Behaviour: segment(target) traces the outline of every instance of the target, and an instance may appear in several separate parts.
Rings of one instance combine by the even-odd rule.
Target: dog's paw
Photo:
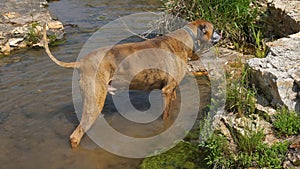
[[[72,148],[74,148],[78,147],[79,143],[79,141],[74,137],[70,136],[70,143]]]

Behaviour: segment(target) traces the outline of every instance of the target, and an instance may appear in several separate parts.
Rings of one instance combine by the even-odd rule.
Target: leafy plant
[[[203,148],[205,153],[206,153],[206,157],[205,159],[207,163],[207,165],[213,166],[217,168],[219,167],[224,168],[229,168],[233,167],[234,160],[233,156],[230,152],[228,148],[229,144],[224,135],[214,133],[211,138],[204,142],[200,143],[200,147],[202,147]]]
[[[283,108],[279,110],[279,111],[275,116],[275,120],[274,124],[273,124],[277,132],[280,136],[288,136],[298,134],[300,133],[300,118],[297,114],[297,113],[293,111],[289,112],[288,109],[284,108]]]
[[[257,147],[256,151],[254,155],[254,161],[252,162],[256,162],[258,167],[262,168],[264,167],[277,169],[275,168],[282,168],[281,164],[285,158],[286,153],[288,149],[289,144],[290,143],[286,141],[284,142],[277,142],[270,146],[268,144],[264,143],[260,143]]]

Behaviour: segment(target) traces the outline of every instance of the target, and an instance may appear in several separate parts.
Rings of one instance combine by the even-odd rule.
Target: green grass
[[[254,39],[255,51],[255,56],[259,58],[264,58],[266,55],[267,51],[267,47],[265,41],[263,40],[263,36],[261,31],[260,30],[255,28],[254,25],[252,25],[251,30],[252,30],[252,34]]]
[[[235,48],[243,48],[249,46],[256,47],[257,49],[262,47],[257,47],[257,42],[262,43],[262,37],[258,26],[254,26],[258,17],[261,13],[255,0],[171,0],[165,0],[164,3],[165,4],[163,9],[168,13],[178,16],[189,21],[199,19],[204,19],[209,21],[213,23],[215,27],[222,32],[223,42],[227,43],[235,44]]]
[[[249,70],[248,68],[244,68],[241,73],[241,77],[236,77],[228,81],[227,86],[227,91],[226,89],[227,94],[226,103],[225,107],[227,112],[231,112],[238,113],[240,116],[247,115],[251,114],[255,112],[255,108],[256,98],[255,100],[256,91],[250,86],[249,77]]]
[[[290,112],[285,108],[281,108],[275,116],[275,120],[274,124],[273,124],[275,128],[277,133],[281,136],[289,136],[293,135],[300,134],[300,116],[298,116],[296,112],[292,111]]]
[[[207,164],[215,168],[224,168],[228,169],[233,168],[247,168],[251,167],[264,168],[282,168],[281,165],[284,159],[289,146],[289,142],[278,142],[271,145],[262,142],[263,135],[261,131],[256,132],[251,131],[247,134],[239,136],[238,147],[238,152],[232,152],[228,147],[229,143],[225,136],[219,134],[215,134],[208,140],[204,143],[199,145],[205,150],[205,152],[207,155],[205,159]]]
[[[264,135],[262,131],[260,130],[258,131],[251,131],[243,135],[239,134],[238,133],[235,137],[235,141],[239,149],[239,151],[244,152],[248,154],[251,154],[256,151],[257,146],[261,143],[264,137]]]

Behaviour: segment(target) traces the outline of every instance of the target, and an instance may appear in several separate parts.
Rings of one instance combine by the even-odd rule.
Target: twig
[[[123,20],[121,17],[120,19],[125,27],[126,27],[126,30],[134,35],[139,37],[145,40],[149,40],[149,39],[145,37],[135,33],[136,32],[131,31],[127,25]]]

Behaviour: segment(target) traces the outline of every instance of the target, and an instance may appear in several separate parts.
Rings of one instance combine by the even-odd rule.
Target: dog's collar
[[[184,26],[183,28],[191,37],[193,41],[193,51],[195,52],[199,50],[200,48],[198,41],[195,36],[193,32],[188,26]]]

